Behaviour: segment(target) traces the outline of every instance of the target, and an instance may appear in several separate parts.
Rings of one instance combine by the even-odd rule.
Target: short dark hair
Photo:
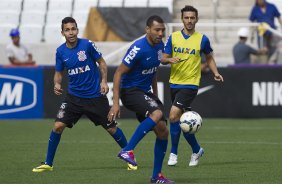
[[[185,7],[181,9],[181,18],[183,18],[183,12],[189,12],[187,11],[191,12],[195,12],[197,19],[198,17],[198,10],[192,6],[188,5],[185,6]]]
[[[149,17],[146,22],[146,26],[151,27],[154,21],[158,22],[159,23],[164,23],[163,19],[159,16],[157,15],[153,15]]]
[[[77,28],[77,24],[75,19],[71,17],[66,17],[63,19],[62,20],[61,28],[63,32],[63,28],[64,24],[71,23],[75,23],[75,24]]]

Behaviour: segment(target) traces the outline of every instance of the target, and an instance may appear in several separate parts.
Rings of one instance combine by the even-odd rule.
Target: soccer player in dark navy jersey
[[[107,84],[107,66],[101,54],[96,47],[94,43],[89,40],[77,38],[78,30],[76,21],[71,17],[67,17],[62,20],[62,34],[67,41],[57,48],[54,81],[54,92],[56,95],[60,95],[64,92],[61,86],[63,75],[63,70],[66,69],[68,74],[69,81],[67,94],[58,111],[54,126],[50,135],[46,159],[41,165],[33,169],[33,172],[53,171],[53,161],[60,139],[65,127],[72,128],[81,117],[82,115],[86,115],[96,126],[101,125],[114,138],[121,148],[125,147],[127,145],[127,141],[121,129],[117,128],[115,120],[109,121],[107,116],[110,109],[108,100],[106,96],[108,92],[109,88]]]
[[[174,182],[164,177],[161,173],[162,166],[166,151],[168,142],[168,130],[166,126],[166,121],[163,112],[164,107],[157,95],[157,80],[156,76],[158,67],[161,59],[164,45],[162,41],[164,34],[165,28],[163,20],[158,16],[152,16],[148,18],[146,25],[146,36],[143,37],[134,42],[128,50],[121,63],[117,69],[114,76],[113,99],[113,105],[108,115],[109,121],[115,120],[115,118],[120,116],[120,112],[119,97],[125,107],[135,112],[136,116],[140,123],[136,129],[127,146],[125,147],[119,152],[118,157],[133,165],[137,165],[133,152],[134,149],[147,133],[153,130],[157,136],[155,141],[153,173],[151,179],[151,183],[166,183],[173,184]]]

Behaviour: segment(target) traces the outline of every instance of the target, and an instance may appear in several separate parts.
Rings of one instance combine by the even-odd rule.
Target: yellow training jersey
[[[171,71],[170,78],[169,82],[173,84],[188,85],[195,85],[199,86],[201,75],[201,58],[200,54],[201,44],[203,36],[201,33],[195,32],[187,39],[184,39],[183,35],[181,31],[177,31],[177,32],[172,33],[171,37],[172,47],[172,57],[178,57],[182,59],[180,60],[184,60],[184,61],[174,64],[171,65]]]

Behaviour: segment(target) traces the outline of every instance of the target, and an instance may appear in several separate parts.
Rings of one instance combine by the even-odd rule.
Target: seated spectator
[[[28,51],[27,47],[20,43],[20,33],[18,29],[12,29],[10,32],[11,40],[12,38],[12,43],[8,44],[6,48],[7,57],[12,65],[25,66],[35,65],[35,61],[32,60],[32,54]]]
[[[261,49],[257,49],[257,50],[246,44],[249,34],[249,29],[247,28],[240,28],[239,32],[238,30],[239,42],[234,45],[233,50],[233,55],[235,63],[236,64],[251,64],[251,55],[258,55],[265,54],[267,53],[267,49],[265,47]]]

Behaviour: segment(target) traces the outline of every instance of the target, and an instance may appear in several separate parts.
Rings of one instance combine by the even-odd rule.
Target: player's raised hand
[[[109,91],[109,87],[107,83],[102,81],[100,85],[100,89],[101,87],[100,91],[102,95],[106,95]]]
[[[214,77],[215,80],[218,81],[224,82],[224,81],[223,77],[219,74],[215,74]]]
[[[61,95],[63,91],[62,87],[61,89],[61,84],[57,83],[54,85],[54,93],[57,95]]]

